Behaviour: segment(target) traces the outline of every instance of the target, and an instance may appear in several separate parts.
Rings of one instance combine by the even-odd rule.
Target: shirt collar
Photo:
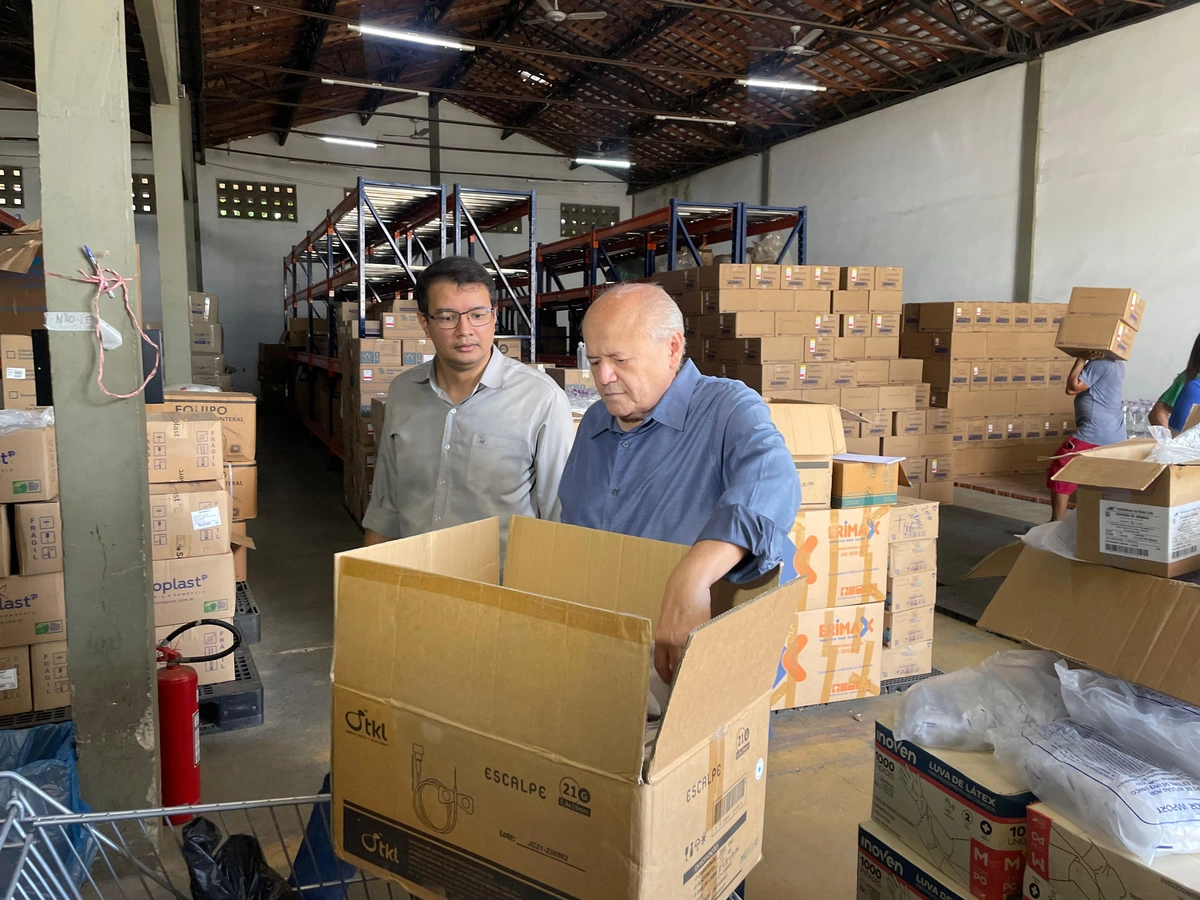
[[[653,420],[681,432],[684,429],[692,395],[701,375],[691,360],[685,360],[667,390],[643,422],[638,428]],[[616,432],[623,432],[615,417],[610,414],[598,417],[596,425],[591,436],[595,437],[607,429]]]
[[[505,356],[493,345],[491,355],[479,383],[476,387],[475,392],[482,386],[492,389],[499,389],[503,387],[505,378]],[[437,382],[435,363],[435,359],[423,364],[427,370],[416,380],[420,383],[427,383],[440,395],[448,400],[444,390]]]

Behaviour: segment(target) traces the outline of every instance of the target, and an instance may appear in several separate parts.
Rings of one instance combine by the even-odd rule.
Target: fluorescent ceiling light
[[[413,31],[393,29],[369,25],[355,25],[351,24],[348,29],[366,36],[370,36],[462,51],[471,52],[475,50],[475,46],[452,39]]]
[[[412,89],[390,84],[333,78],[321,78],[321,83],[325,85],[338,85],[372,89],[402,93],[407,93],[420,96],[429,96],[427,91]]]
[[[827,90],[825,86],[807,82],[752,78],[736,79],[736,84],[752,87],[823,92]]]
[[[576,158],[572,161],[578,165],[591,165],[595,166],[627,169],[631,168],[632,163],[627,160],[596,158]]]
[[[692,122],[736,126],[738,123],[734,120],[728,119],[708,118],[696,116],[659,114],[654,116],[654,120],[665,121],[677,121]]]
[[[552,83],[548,79],[526,70],[521,70],[519,74],[523,79],[528,80],[541,85],[549,85]]]
[[[373,141],[330,136],[321,136],[320,140],[328,143],[360,148],[371,149],[378,149],[378,144]]]

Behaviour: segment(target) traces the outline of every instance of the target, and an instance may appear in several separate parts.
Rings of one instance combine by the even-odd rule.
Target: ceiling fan
[[[812,46],[824,33],[823,29],[817,28],[810,31],[802,38],[797,38],[803,27],[798,25],[792,25],[790,29],[792,36],[792,44],[784,47],[749,47],[750,50],[773,52],[781,52],[791,56],[811,57],[818,55],[820,51],[813,50]]]
[[[550,25],[558,25],[565,22],[595,20],[605,18],[608,14],[604,11],[567,13],[559,10],[558,5],[558,0],[537,0],[538,5],[545,11],[545,15],[532,20]]]

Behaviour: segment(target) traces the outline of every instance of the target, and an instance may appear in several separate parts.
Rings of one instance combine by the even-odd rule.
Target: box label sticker
[[[21,367],[5,367],[5,378],[11,380],[26,380],[27,377],[25,368]]]
[[[18,668],[11,668],[9,669],[0,669],[0,691],[13,691],[18,689]]]
[[[219,507],[214,506],[206,509],[194,511],[191,514],[193,529],[199,531],[222,526]]]
[[[1099,506],[1100,528],[1100,551],[1108,554],[1163,563],[1169,563],[1200,554],[1200,501],[1169,508],[1153,507],[1101,499]]]

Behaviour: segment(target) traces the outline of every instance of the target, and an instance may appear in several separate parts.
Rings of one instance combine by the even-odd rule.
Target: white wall
[[[369,179],[416,184],[429,184],[429,151],[425,141],[414,147],[382,145],[375,151],[327,144],[313,137],[293,134],[283,148],[269,135],[206,151],[206,164],[197,171],[204,289],[221,297],[221,319],[225,327],[227,362],[238,369],[233,381],[239,390],[257,390],[257,344],[277,341],[283,325],[283,257],[342,197],[360,175]],[[570,170],[567,158],[507,156],[497,152],[518,150],[548,153],[548,149],[520,135],[501,142],[499,130],[442,123],[441,145],[472,148],[468,150],[441,150],[442,181],[448,184],[537,192],[537,238],[544,243],[559,238],[560,202],[598,203],[620,207],[625,217],[633,210],[623,182],[590,167]],[[220,179],[297,183],[298,223],[231,221],[217,216],[216,183]],[[367,139],[406,140],[414,131],[410,120],[377,115],[364,129],[354,115],[301,127],[300,131]],[[145,319],[160,319],[156,216],[135,216],[136,237],[140,245]],[[0,160],[23,163],[27,171],[27,222],[40,217],[36,143],[0,141]],[[36,113],[0,111],[0,137],[37,137]],[[34,110],[34,96],[0,84],[0,106]],[[489,235],[489,244],[496,253],[512,253],[527,246],[528,235]],[[133,172],[154,172],[149,144],[133,144]],[[424,99],[383,107],[384,111],[428,115]],[[442,103],[442,119],[486,121],[458,107]],[[413,171],[370,169],[370,165],[405,167]],[[319,162],[297,163],[279,157],[298,157]],[[251,151],[269,156],[242,155],[227,150]],[[135,134],[134,142],[148,140]]]
[[[1126,377],[1127,397],[1155,398],[1184,366],[1200,326],[1200,100],[1200,7],[1194,6],[1048,54],[1045,61],[1034,255],[1034,297],[1039,300],[1062,300],[1076,284],[1133,286],[1147,297],[1146,325],[1138,337]]]

